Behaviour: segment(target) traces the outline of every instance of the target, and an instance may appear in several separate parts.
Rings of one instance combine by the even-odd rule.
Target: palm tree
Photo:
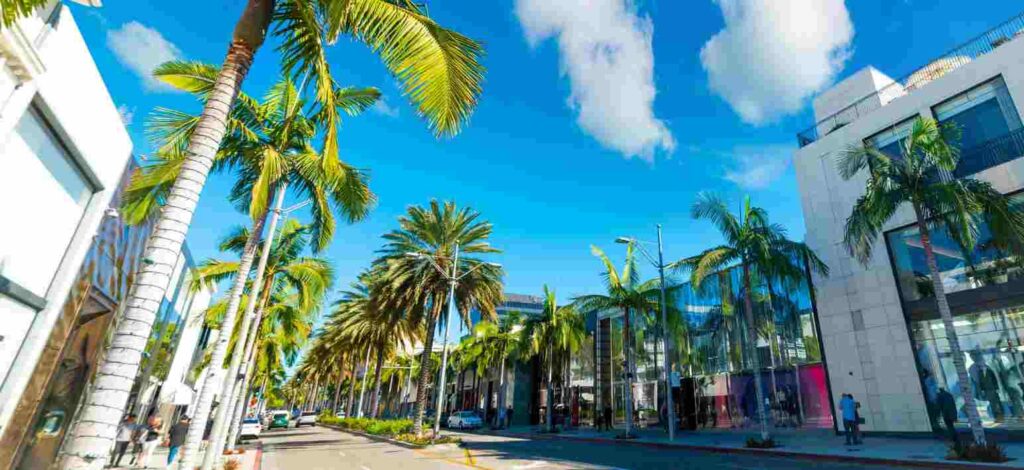
[[[971,178],[952,179],[948,176],[956,169],[959,162],[959,150],[956,144],[958,129],[941,126],[931,119],[918,118],[900,145],[900,156],[895,158],[869,146],[854,146],[843,152],[838,161],[838,171],[845,180],[852,179],[863,170],[867,170],[865,194],[858,199],[846,221],[844,243],[849,253],[865,265],[869,262],[876,241],[884,226],[904,204],[908,204],[913,210],[937,307],[944,326],[974,440],[983,445],[986,440],[970,382],[934,252],[932,234],[936,230],[944,231],[968,252],[975,248],[981,225],[986,225],[996,246],[1004,251],[1021,252],[1021,242],[1024,238],[1024,216],[1017,206],[988,183]]]
[[[632,316],[660,308],[660,282],[656,279],[644,282],[640,282],[635,246],[631,243],[626,246],[626,257],[620,274],[614,264],[601,249],[593,245],[592,253],[600,259],[605,270],[603,274],[607,294],[586,295],[575,297],[572,302],[580,312],[598,312],[620,310],[623,314],[622,340],[625,369],[625,381],[626,430],[624,437],[633,438],[632,421],[634,404],[632,397],[632,383],[634,368],[632,350],[635,339],[631,326]]]
[[[360,284],[357,288],[359,293],[350,296],[338,311],[342,317],[340,326],[349,336],[361,338],[376,352],[375,374],[373,396],[369,413],[371,418],[376,418],[379,403],[384,361],[395,354],[400,347],[411,344],[422,335],[418,328],[422,326],[413,321],[404,311],[385,308],[381,303],[381,297],[385,295],[386,284],[380,281],[382,271],[379,267],[363,273],[360,277]]]
[[[707,280],[730,265],[739,264],[742,270],[744,309],[749,344],[755,342],[758,337],[753,300],[755,285],[754,279],[775,280],[794,283],[805,281],[804,260],[810,268],[823,275],[828,275],[828,267],[804,244],[787,239],[785,231],[781,226],[770,223],[766,211],[752,205],[749,198],[745,199],[740,218],[730,213],[724,201],[712,194],[700,193],[690,212],[694,219],[702,219],[713,223],[725,239],[725,243],[674,263],[675,268],[689,270],[692,285],[700,289]],[[755,348],[748,354],[752,361],[755,391],[762,440],[768,440],[767,413],[765,413],[760,364]]]
[[[452,256],[457,245],[460,251],[458,270],[461,276],[455,288],[455,302],[464,322],[469,325],[469,314],[474,309],[480,313],[482,319],[494,319],[496,306],[502,301],[502,268],[482,261],[473,255],[496,253],[500,251],[487,243],[492,231],[492,225],[480,219],[480,214],[470,208],[458,208],[454,202],[439,202],[433,199],[428,208],[413,206],[399,220],[400,228],[384,235],[385,242],[378,264],[382,265],[384,282],[390,294],[385,301],[387,308],[409,312],[414,320],[424,324],[424,346],[420,363],[426,363],[432,351],[435,329],[439,321],[443,324],[447,316],[440,315],[446,307],[449,287],[448,273],[452,271]],[[422,420],[427,401],[428,369],[421,366],[418,380],[415,432],[422,436]]]
[[[276,191],[276,208],[270,221],[271,231],[275,228],[285,194],[289,186],[312,200],[314,250],[322,250],[333,236],[335,224],[333,212],[341,212],[351,223],[365,216],[375,199],[366,186],[366,175],[339,160],[329,158],[315,149],[311,142],[326,131],[320,112],[303,98],[303,89],[285,78],[272,86],[261,103],[242,94],[228,119],[230,134],[226,137],[217,161],[217,167],[236,169],[238,174],[231,196],[237,205],[244,206],[255,221],[254,229],[245,240],[239,271],[248,273],[268,210],[270,195]],[[159,107],[148,130],[160,148],[158,160],[137,173],[127,194],[125,207],[129,221],[135,221],[151,215],[180,173],[186,154],[186,145],[201,117]],[[245,355],[254,349],[250,346],[234,350],[224,381],[206,381],[190,426],[190,436],[183,453],[183,462],[190,462],[199,447],[214,395],[218,391],[227,398],[217,412],[211,440],[216,448],[222,445],[231,411],[237,409],[234,398],[238,392],[234,379]],[[163,78],[173,77],[176,87],[205,98],[217,72],[211,65],[189,62],[170,62],[162,65],[156,74]],[[343,88],[334,90],[339,109],[355,116],[371,106],[380,95],[376,89]],[[237,277],[232,287],[224,330],[232,329],[246,277]],[[246,336],[256,328],[255,313],[258,296],[250,296],[241,324],[243,344],[253,345]],[[264,278],[261,271],[268,259],[262,254],[252,289],[258,291]],[[221,338],[214,351],[215,362],[227,352],[227,338]],[[208,451],[203,467],[210,468],[219,454]]]
[[[540,315],[528,317],[521,332],[521,341],[525,342],[527,350],[534,355],[540,355],[547,372],[546,394],[547,398],[546,426],[549,432],[553,432],[554,396],[553,386],[555,369],[580,348],[586,334],[583,318],[573,305],[558,306],[554,290],[545,285],[543,311]]]
[[[167,285],[168,273],[172,272],[210,169],[228,129],[227,119],[255,54],[262,44],[269,29],[278,37],[283,67],[289,77],[304,76],[314,85],[319,120],[324,123],[323,153],[328,161],[337,160],[338,111],[334,83],[324,48],[344,34],[364,43],[381,56],[385,65],[403,85],[404,91],[437,136],[457,134],[477,103],[484,70],[478,61],[483,51],[478,43],[431,20],[423,7],[408,0],[249,0],[236,26],[223,64],[209,92],[204,109],[185,150],[180,174],[171,187],[144,254],[151,263],[144,265],[126,302],[127,308],[113,335],[107,355],[97,372],[80,415],[86,418],[76,423],[64,448],[61,469],[91,468],[97,460],[105,464],[121,416],[108,410],[125,409],[132,381],[122,377],[137,375],[145,343],[141,338],[148,337]],[[26,5],[37,0],[12,0]]]

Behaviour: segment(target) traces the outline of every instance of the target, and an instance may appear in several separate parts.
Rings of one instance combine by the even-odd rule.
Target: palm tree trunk
[[[214,452],[207,452],[203,459],[203,470],[211,470],[218,465],[229,425],[227,422],[234,413],[234,398],[237,394],[236,387],[241,385],[238,379],[239,371],[242,367],[242,359],[252,348],[250,333],[255,337],[255,333],[248,330],[260,326],[254,320],[257,305],[262,297],[263,283],[263,276],[273,243],[273,237],[278,227],[278,222],[281,218],[281,209],[285,202],[285,194],[288,190],[288,183],[284,182],[278,189],[278,194],[275,198],[273,212],[270,216],[270,222],[256,268],[249,294],[249,299],[246,303],[246,311],[242,318],[242,324],[239,330],[239,338],[231,356],[231,361],[221,387],[220,397],[221,401],[213,420],[213,428],[210,434],[210,445],[206,448],[213,448]],[[240,267],[237,276],[245,282],[249,275],[249,265],[244,270]],[[255,232],[249,237],[255,237],[258,242],[261,235]],[[204,425],[208,417],[202,417]]]
[[[381,393],[382,376],[384,357],[384,349],[385,347],[382,341],[378,346],[375,377],[374,396],[371,403],[372,407],[370,411],[370,418],[376,418],[377,416]]]
[[[336,414],[339,407],[339,401],[341,396],[341,392],[343,384],[343,371],[339,371],[338,383],[336,383],[334,397],[332,403],[332,415]]]
[[[625,368],[625,385],[624,389],[626,436],[632,436],[633,413],[632,384],[633,375],[632,360],[632,344],[630,314],[630,308],[624,309],[623,336],[623,344]]]
[[[251,64],[255,53],[262,44],[274,6],[274,0],[250,0],[236,27],[224,62],[188,146],[185,159],[147,243],[143,258],[148,262],[143,263],[126,301],[127,308],[119,321],[103,361],[98,369],[76,423],[69,433],[59,467],[65,470],[102,467],[106,464],[136,375],[158,310],[167,288],[215,156],[227,131],[227,118]],[[181,462],[191,465],[198,446],[186,446]],[[202,438],[199,426],[198,437]]]
[[[985,433],[976,404],[971,382],[956,332],[952,315],[944,289],[934,253],[929,229],[920,207],[915,204],[915,213],[927,264],[935,295],[937,306],[942,320],[955,369],[957,373],[960,391],[964,400],[969,425],[976,443],[984,445],[987,441]]]
[[[430,375],[429,367],[434,339],[434,331],[436,324],[437,314],[441,312],[435,305],[427,320],[424,344],[424,349],[421,355],[419,377],[417,383],[417,390],[416,405],[414,423],[414,431],[418,437],[423,435],[423,420],[425,410],[429,396],[426,389]],[[443,302],[434,302],[436,303],[443,306]],[[436,411],[440,414],[440,409]]]
[[[351,361],[349,372],[350,372],[349,383],[349,389],[346,407],[346,417],[350,418],[354,417],[354,405],[356,382],[356,371],[358,358],[353,350]]]
[[[369,360],[372,347],[368,346],[367,347],[365,358],[363,364],[363,375],[360,386],[360,390],[358,404],[357,417],[363,417],[365,413],[364,400],[368,371],[369,373]]]
[[[389,378],[389,385],[384,406],[385,414],[388,418],[394,415],[394,411],[395,383],[395,373],[392,373]]]
[[[554,354],[549,347],[548,354],[548,359],[546,393],[546,409],[545,418],[547,430],[549,432],[553,432],[554,428],[553,420],[554,404],[553,378],[554,360]]]
[[[753,366],[753,370],[755,389],[755,396],[757,401],[756,408],[759,419],[760,427],[760,432],[762,440],[768,440],[770,436],[767,425],[767,416],[764,409],[764,402],[759,354],[757,352],[757,342],[758,334],[754,320],[752,296],[752,286],[749,267],[746,263],[743,263],[743,272],[745,312],[748,332],[750,336],[747,341],[752,345],[753,351],[751,355]]]
[[[502,410],[506,410],[505,399],[506,401],[506,356],[504,347],[503,346],[499,371],[499,381],[498,402],[496,406],[497,411],[496,416],[498,417],[502,416]],[[498,421],[496,427],[501,429],[505,423]]]
[[[229,434],[233,435],[237,430],[239,424],[232,419],[241,414],[241,408],[244,390],[247,385],[247,372],[239,379],[239,372],[242,367],[243,359],[251,358],[255,344],[259,321],[256,317],[256,309],[264,298],[263,286],[264,276],[272,248],[288,184],[286,180],[276,190],[274,206],[256,270],[254,274],[245,311],[239,331],[239,337],[233,352],[227,376],[224,380],[222,392],[222,404],[218,407],[215,417],[210,439],[214,449],[220,449],[224,447]],[[219,463],[222,452],[207,452],[203,461],[202,470],[212,470]],[[249,272],[240,270],[236,276],[246,278]],[[233,442],[227,442],[228,449],[234,450]]]

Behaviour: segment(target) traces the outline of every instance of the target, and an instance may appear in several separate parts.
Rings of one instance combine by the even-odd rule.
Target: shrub
[[[1006,455],[1004,449],[996,443],[988,443],[985,445],[980,445],[974,442],[966,442],[957,441],[949,446],[949,451],[947,455],[947,460],[959,460],[977,462],[1000,463],[1010,460]]]
[[[321,420],[321,423],[335,425],[346,430],[350,430],[362,432],[374,435],[387,436],[394,436],[411,432],[414,425],[413,421],[407,419],[387,420],[383,420],[364,418],[336,418]]]
[[[461,444],[461,439],[454,436],[443,435],[435,439],[431,439],[430,435],[425,435],[422,437],[418,437],[412,433],[406,433],[395,436],[394,438],[399,441],[415,445],[422,446],[445,444],[453,443],[457,444]]]
[[[746,448],[764,449],[768,449],[778,447],[778,444],[774,440],[770,438],[763,440],[759,438],[753,437],[749,437],[746,442]]]

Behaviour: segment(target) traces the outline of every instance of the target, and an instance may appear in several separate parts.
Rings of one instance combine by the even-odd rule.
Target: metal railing
[[[954,174],[956,178],[966,177],[998,165],[1024,156],[1024,127],[1003,136],[989,141],[970,149],[961,150],[959,162]]]
[[[1024,11],[992,29],[960,45],[892,83],[864,97],[835,113],[819,121],[813,126],[797,134],[799,146],[804,147],[816,141],[822,136],[826,135],[852,122],[862,116],[889,103],[962,66],[1008,42],[1024,36]]]

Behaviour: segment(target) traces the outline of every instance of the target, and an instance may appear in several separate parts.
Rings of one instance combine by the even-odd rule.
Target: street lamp
[[[668,412],[668,423],[669,441],[674,440],[676,419],[673,403],[671,377],[670,342],[667,325],[666,301],[663,250],[662,235],[662,226],[657,224],[658,248],[658,256],[656,261],[646,250],[643,246],[643,242],[631,237],[616,237],[616,243],[633,245],[637,247],[643,256],[659,269],[660,287],[660,299],[661,321],[664,356],[663,368],[665,373],[666,395],[666,401]]]
[[[453,260],[450,274],[437,264],[433,257],[421,252],[407,252],[406,256],[416,259],[426,259],[449,283],[449,308],[448,317],[445,323],[443,343],[442,360],[435,413],[434,436],[439,434],[441,415],[444,403],[448,354],[447,345],[450,325],[457,308],[455,301],[455,289],[459,280],[467,276],[476,270],[484,266],[500,268],[500,264],[487,262],[478,264],[461,275],[458,274],[459,244],[455,244]]]

